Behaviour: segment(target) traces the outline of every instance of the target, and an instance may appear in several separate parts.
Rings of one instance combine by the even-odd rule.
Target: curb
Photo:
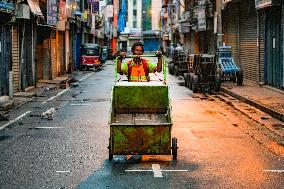
[[[254,101],[254,100],[247,98],[235,93],[232,91],[226,88],[221,86],[221,91],[226,93],[242,101],[243,102],[248,104],[264,112],[277,119],[281,121],[284,121],[284,114],[281,113],[268,107],[264,105]]]

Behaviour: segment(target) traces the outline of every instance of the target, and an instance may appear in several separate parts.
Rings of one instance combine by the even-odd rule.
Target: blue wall
[[[160,44],[159,45],[159,40],[154,38],[149,39],[145,39],[144,37],[144,50],[147,51],[154,51],[159,50]]]

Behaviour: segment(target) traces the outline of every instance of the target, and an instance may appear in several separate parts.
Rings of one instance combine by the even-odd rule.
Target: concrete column
[[[142,0],[137,0],[137,28],[142,28]]]
[[[128,20],[129,28],[133,28],[133,0],[128,0]]]
[[[13,71],[10,71],[9,74],[9,98],[12,99],[13,99],[14,92],[13,88],[14,90],[13,85],[14,85],[13,78]]]

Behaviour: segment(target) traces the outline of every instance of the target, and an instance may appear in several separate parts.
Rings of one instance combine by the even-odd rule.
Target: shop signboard
[[[50,25],[57,25],[58,19],[57,21],[58,9],[58,1],[56,0],[48,0],[47,3],[48,3],[47,10],[47,24]]]
[[[205,8],[199,8],[197,13],[198,27],[197,26],[198,31],[205,31],[206,29],[206,19]]]

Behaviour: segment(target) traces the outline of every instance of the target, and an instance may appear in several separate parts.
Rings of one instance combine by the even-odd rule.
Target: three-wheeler
[[[102,52],[101,47],[97,44],[90,43],[86,43],[81,46],[81,51],[80,64],[80,68],[81,70],[86,69],[93,68],[96,70],[100,70],[102,65],[101,56]]]
[[[109,123],[110,127],[109,150],[109,160],[113,161],[113,155],[172,155],[175,160],[177,157],[177,139],[171,136],[172,125],[171,108],[169,96],[169,88],[166,82],[166,71],[165,67],[166,65],[164,57],[162,57],[163,65],[163,79],[151,80],[148,82],[129,82],[126,80],[119,80],[117,72],[115,70],[115,81],[112,90],[111,105]],[[153,55],[142,55],[143,58],[156,57]],[[133,58],[136,56],[128,56],[125,58]]]

